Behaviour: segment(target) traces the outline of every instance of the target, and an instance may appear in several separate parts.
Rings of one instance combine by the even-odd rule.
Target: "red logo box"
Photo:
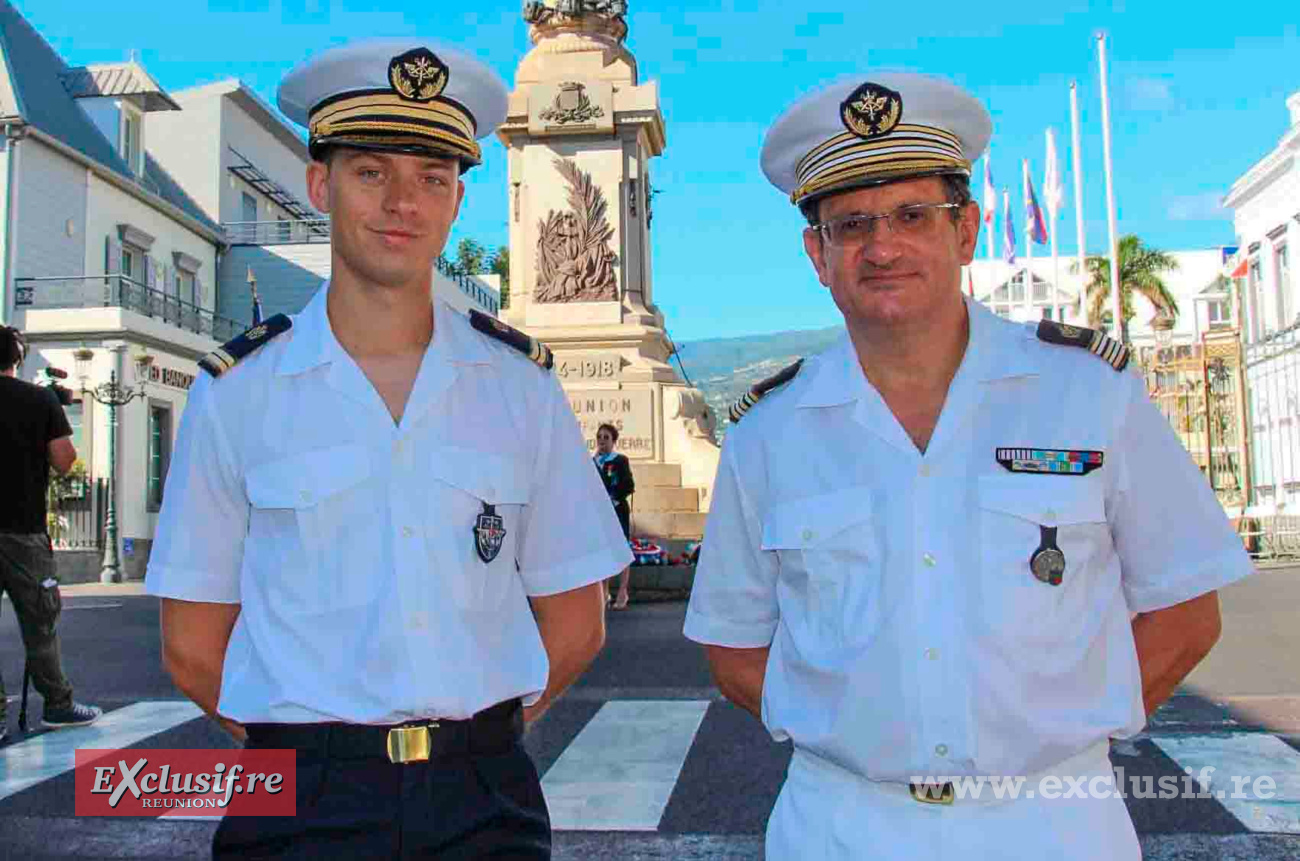
[[[79,816],[134,816],[139,817],[180,816],[190,817],[253,816],[293,816],[296,812],[296,751],[291,749],[78,749],[75,753],[75,813]]]

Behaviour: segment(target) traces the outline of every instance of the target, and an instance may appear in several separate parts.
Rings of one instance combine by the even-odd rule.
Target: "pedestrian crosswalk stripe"
[[[32,738],[0,748],[0,801],[31,786],[75,768],[75,751],[79,748],[117,749],[135,744],[144,739],[201,716],[203,711],[188,701],[141,701],[105,714],[95,724],[43,733]]]
[[[1208,793],[1251,831],[1300,834],[1300,753],[1274,735],[1258,733],[1236,733],[1216,735],[1177,735],[1151,738],[1164,753],[1199,780],[1203,769],[1208,769]],[[1259,778],[1271,778],[1273,789]],[[1271,792],[1272,798],[1261,797]]]
[[[596,713],[541,780],[553,829],[581,831],[656,831],[710,701],[609,701]]]

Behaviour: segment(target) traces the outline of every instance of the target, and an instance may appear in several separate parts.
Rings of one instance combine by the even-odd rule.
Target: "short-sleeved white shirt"
[[[148,593],[182,600],[242,605],[225,657],[219,711],[236,721],[394,723],[421,717],[465,718],[509,697],[535,703],[547,684],[549,662],[527,599],[571,590],[609,577],[631,561],[630,552],[557,379],[516,351],[478,332],[444,303],[435,301],[435,331],[398,426],[378,394],[332,333],[326,312],[327,281],[287,331],[216,379],[201,373],[184,414],[146,577]],[[505,533],[497,556],[485,563],[475,546],[480,514],[500,515]]]
[[[771,734],[870,779],[905,782],[914,775],[1026,775],[1048,768],[1106,738],[1137,733],[1145,722],[1130,614],[1166,607],[1211,591],[1251,573],[1251,563],[1210,488],[1132,372],[1118,373],[1085,350],[1043,343],[1027,326],[1003,321],[976,303],[968,303],[970,341],[926,453],[920,453],[863,373],[849,337],[807,363],[794,380],[756,405],[726,438],[685,628],[688,638],[738,649],[771,646],[763,694],[763,719]],[[994,450],[1005,447],[1101,451],[1104,465],[1086,475],[1013,474],[997,461]],[[1043,539],[1043,527],[1054,527],[1067,564],[1061,586],[1038,581],[1028,565]]]

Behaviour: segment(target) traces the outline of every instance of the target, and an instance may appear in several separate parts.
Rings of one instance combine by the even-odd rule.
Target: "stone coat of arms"
[[[605,113],[603,108],[592,104],[586,93],[586,85],[576,82],[564,82],[559,85],[559,90],[552,105],[539,113],[540,119],[559,125],[574,123],[585,123],[596,118],[603,117]]]

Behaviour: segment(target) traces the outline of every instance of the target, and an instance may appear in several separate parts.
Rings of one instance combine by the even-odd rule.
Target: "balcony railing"
[[[241,333],[246,325],[140,283],[123,275],[94,276],[15,278],[15,306],[36,309],[55,309],[113,307],[125,309],[156,319],[190,332],[209,336],[222,343]]]
[[[318,243],[328,243],[330,239],[329,219],[314,219],[312,220],[285,220],[223,223],[222,227],[228,242],[233,245],[264,245]]]

